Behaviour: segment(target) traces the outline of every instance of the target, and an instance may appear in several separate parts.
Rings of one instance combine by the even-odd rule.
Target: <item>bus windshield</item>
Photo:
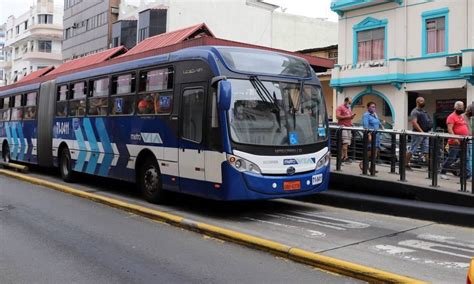
[[[219,50],[223,56],[226,64],[231,70],[247,73],[253,73],[277,75],[290,76],[304,77],[306,78],[311,76],[311,68],[304,60],[296,57],[275,53],[268,52],[260,50],[225,47],[220,47]]]
[[[231,107],[228,114],[231,137],[234,142],[243,144],[273,146],[292,146],[313,144],[327,139],[327,133],[326,110],[321,91],[318,86],[289,83],[265,81],[258,85],[249,80],[230,79],[232,86],[232,94]]]

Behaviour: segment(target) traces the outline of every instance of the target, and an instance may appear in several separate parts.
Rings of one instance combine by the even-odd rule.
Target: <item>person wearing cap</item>
[[[454,111],[448,116],[446,121],[448,128],[448,132],[453,135],[468,136],[469,134],[469,130],[466,121],[462,115],[464,112],[464,103],[461,101],[456,101],[454,107]],[[456,161],[460,154],[461,148],[461,142],[459,139],[450,138],[448,141],[449,147],[448,156],[445,160],[442,166],[440,178],[445,180],[449,180],[449,178],[446,174],[448,167]],[[468,172],[467,177],[470,181],[471,177]]]
[[[414,132],[423,133],[431,131],[433,126],[433,122],[428,114],[424,109],[425,103],[425,99],[422,97],[418,97],[416,100],[416,106],[411,112],[410,117]],[[429,161],[429,137],[425,136],[411,135],[411,144],[410,148],[407,152],[406,161],[406,169],[411,171],[411,167],[409,163],[414,153],[420,148],[425,157],[426,161]]]

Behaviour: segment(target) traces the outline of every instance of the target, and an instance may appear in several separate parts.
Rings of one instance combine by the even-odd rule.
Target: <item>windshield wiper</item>
[[[277,101],[275,93],[274,92],[273,97],[268,90],[257,76],[250,76],[250,81],[252,85],[257,92],[257,93],[262,100],[263,101],[272,105],[274,108],[279,110],[278,101]]]
[[[304,86],[304,83],[301,79],[300,84],[300,88],[296,102],[293,101],[293,96],[292,98],[291,91],[288,97],[289,102],[290,112],[292,114],[293,118],[293,128],[296,129],[296,112],[301,109],[301,113],[304,113],[304,111],[301,107],[301,102],[302,94]]]
[[[272,113],[274,113],[276,117],[279,127],[279,132],[281,128],[281,120],[280,107],[279,107],[275,92],[273,92],[273,97],[268,90],[262,82],[257,76],[250,76],[249,80],[256,91],[261,100],[271,105],[272,107]]]

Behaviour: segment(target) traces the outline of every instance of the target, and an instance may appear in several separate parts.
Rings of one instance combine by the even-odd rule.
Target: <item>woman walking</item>
[[[364,114],[362,118],[363,126],[364,129],[372,130],[376,130],[383,129],[383,125],[376,112],[376,103],[370,101],[367,105],[367,110]],[[376,133],[374,138],[373,133],[369,133],[368,154],[368,158],[370,161],[372,152],[371,149],[372,144],[371,142],[373,138],[377,141],[375,143],[376,147],[376,157],[378,157],[381,143],[380,138],[380,134]],[[363,170],[363,161],[359,165],[361,170]]]

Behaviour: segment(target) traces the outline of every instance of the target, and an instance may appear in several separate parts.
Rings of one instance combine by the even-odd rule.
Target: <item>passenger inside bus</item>
[[[94,98],[89,100],[89,115],[101,115],[99,116],[107,115],[108,101],[107,97],[102,97],[104,98]]]
[[[147,95],[141,99],[138,103],[138,113],[141,114],[153,114],[155,113],[154,109],[154,105],[153,98],[150,96],[152,95]]]
[[[24,115],[24,119],[34,119],[36,114],[36,107],[26,107],[25,110]]]

